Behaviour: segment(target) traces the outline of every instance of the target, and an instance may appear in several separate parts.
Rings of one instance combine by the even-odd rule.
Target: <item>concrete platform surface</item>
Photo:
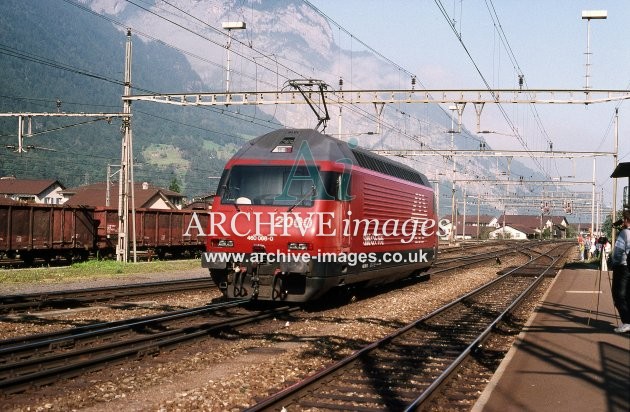
[[[630,412],[630,333],[617,334],[612,331],[620,322],[612,302],[611,289],[612,272],[578,268],[565,268],[558,274],[544,298],[542,304],[532,316],[490,383],[472,410],[489,412],[524,411],[551,411],[555,412],[572,411],[603,411]]]

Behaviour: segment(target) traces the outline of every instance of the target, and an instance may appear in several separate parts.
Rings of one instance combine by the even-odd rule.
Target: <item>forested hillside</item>
[[[122,111],[123,72],[126,35],[123,29],[88,12],[58,0],[23,1],[19,0],[2,0],[0,8],[0,112],[105,112],[116,113]],[[208,193],[217,182],[207,177],[219,175],[227,157],[247,139],[270,130],[250,122],[245,117],[207,108],[185,108],[138,102],[133,105],[134,156],[137,164],[134,178],[167,187],[173,179],[177,179],[184,194],[191,196]],[[33,137],[25,137],[25,145],[36,146],[25,153],[14,153],[14,147],[17,143],[17,118],[0,118],[0,144],[9,147],[0,151],[0,176],[13,175],[19,178],[55,178],[68,187],[106,180],[106,164],[120,164],[120,120],[94,122],[86,118],[40,118],[33,119],[32,126]],[[139,37],[133,36],[132,84],[135,94],[205,90],[204,85],[187,61],[178,51],[155,42],[145,42]],[[257,111],[257,119],[266,119]]]

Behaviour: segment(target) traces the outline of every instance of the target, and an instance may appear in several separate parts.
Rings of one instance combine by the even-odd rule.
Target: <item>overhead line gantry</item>
[[[533,155],[539,158],[556,158],[560,157],[571,158],[579,158],[605,156],[613,156],[615,152],[587,152],[581,151],[577,152],[561,151],[521,150],[486,150],[472,149],[464,150],[458,149],[454,150],[424,149],[372,149],[370,151],[376,154],[391,156],[407,156],[411,157],[424,156],[436,156],[477,157],[525,157]]]
[[[630,90],[600,89],[493,89],[466,89],[462,90],[446,89],[426,89],[422,90],[406,89],[377,90],[373,89],[357,90],[334,90],[321,80],[309,79],[299,79],[286,82],[291,88],[275,91],[200,93],[175,93],[140,95],[131,95],[128,89],[122,97],[124,104],[129,105],[134,101],[143,101],[184,106],[275,105],[286,105],[307,104],[318,118],[317,128],[331,119],[326,105],[338,105],[373,104],[375,111],[375,116],[380,126],[384,104],[415,104],[422,103],[453,104],[458,120],[458,129],[461,130],[462,116],[466,104],[473,104],[477,118],[477,129],[479,133],[481,113],[486,103],[499,104],[574,104],[585,105],[626,100],[630,98]],[[529,156],[536,154],[540,157],[577,157],[612,156],[616,159],[616,152],[587,153],[583,152],[557,152],[550,151],[495,151],[493,155],[486,151],[485,155],[516,157],[518,153],[525,153]],[[382,153],[393,155],[429,153],[450,156],[479,155],[484,150],[466,151],[459,150],[441,151],[431,150],[426,152],[421,150],[404,153]],[[553,182],[553,184],[592,184],[594,193],[594,177],[592,182]],[[455,189],[455,178],[453,184],[453,200]],[[550,183],[545,180],[539,183]]]
[[[32,119],[35,117],[70,117],[93,118],[97,120],[105,120],[109,121],[115,117],[119,117],[123,118],[131,115],[132,114],[118,113],[79,113],[57,112],[12,112],[8,113],[0,113],[0,117],[18,117],[18,130],[17,135],[18,141],[15,150],[18,153],[25,153],[27,146],[24,145],[24,136],[29,137],[33,136],[32,127]],[[27,123],[25,126],[25,120]]]
[[[185,106],[269,105],[283,105],[308,104],[318,117],[318,126],[330,119],[326,105],[372,104],[375,109],[375,115],[380,120],[384,104],[413,104],[424,103],[453,104],[456,110],[459,130],[461,128],[463,111],[467,104],[473,104],[477,118],[477,132],[479,133],[480,119],[485,104],[568,104],[585,105],[626,100],[630,98],[630,90],[610,89],[473,89],[384,89],[334,90],[321,80],[311,79],[299,79],[286,82],[292,89],[276,91],[258,91],[203,93],[174,93],[139,95],[126,95],[122,97],[123,101],[144,101]]]
[[[338,91],[325,89],[311,90],[311,94],[320,94],[328,104],[375,104],[405,103],[484,104],[488,103],[515,104],[592,104],[625,100],[630,98],[630,90],[602,89],[591,89],[587,91],[580,89],[498,89],[492,90],[472,89],[458,90],[448,89],[436,90],[397,89],[379,90],[371,89]],[[279,91],[270,91],[199,93],[175,93],[123,96],[123,100],[138,101],[147,101],[179,105],[199,105],[208,106],[243,105],[308,104],[304,90],[283,90]]]

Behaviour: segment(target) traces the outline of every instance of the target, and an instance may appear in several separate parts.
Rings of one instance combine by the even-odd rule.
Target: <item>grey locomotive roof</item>
[[[349,148],[347,143],[342,141],[320,133],[312,129],[280,129],[255,138],[246,143],[243,148],[235,154],[235,159],[240,157],[275,160],[295,160],[303,143],[307,144],[314,161],[325,160],[340,160],[346,158],[353,158],[352,153]],[[290,144],[294,147],[291,153],[275,153],[271,151],[285,139],[294,139]]]
[[[341,161],[348,158],[354,164],[417,183],[430,186],[426,176],[412,168],[389,158],[377,155],[365,149],[358,147],[353,147],[348,143],[312,129],[279,129],[248,141],[234,156],[235,159],[242,158],[253,158],[265,160],[272,160]],[[289,153],[272,152],[279,145],[291,145],[293,150]]]

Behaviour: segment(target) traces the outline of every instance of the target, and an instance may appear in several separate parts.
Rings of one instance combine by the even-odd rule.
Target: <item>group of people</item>
[[[593,236],[587,235],[583,237],[580,235],[578,238],[579,254],[579,258],[581,261],[590,260],[593,258],[600,258],[603,252],[605,257],[611,252],[611,246],[607,238],[603,237],[597,238]]]

